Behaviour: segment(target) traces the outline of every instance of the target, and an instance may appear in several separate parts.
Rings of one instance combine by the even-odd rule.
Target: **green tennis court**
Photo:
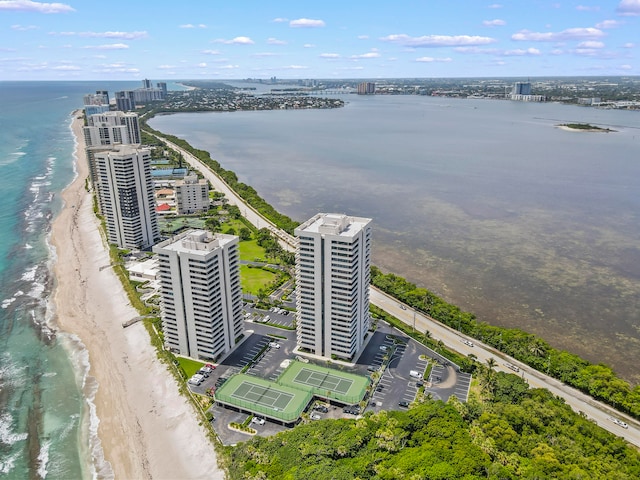
[[[306,389],[294,388],[287,385],[282,385],[260,378],[244,374],[236,374],[227,380],[215,393],[216,402],[230,406],[235,407],[271,418],[288,422],[297,420],[312,398],[312,392]]]
[[[254,384],[244,380],[230,396],[243,400],[246,400],[267,407],[274,407],[280,410],[285,410],[288,405],[294,397],[294,395],[275,390],[270,387],[266,387]]]
[[[280,385],[285,385],[300,389],[310,389],[317,397],[336,400],[343,403],[352,404],[359,402],[364,396],[369,382],[368,378],[358,375],[309,363],[307,364],[293,360],[276,381]]]
[[[353,380],[342,378],[329,372],[318,372],[307,368],[301,369],[293,380],[293,382],[318,388],[322,390],[327,390],[345,395],[347,393],[353,384]]]

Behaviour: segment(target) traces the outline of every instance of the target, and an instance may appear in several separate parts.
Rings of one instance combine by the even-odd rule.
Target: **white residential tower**
[[[198,359],[214,360],[234,347],[243,332],[242,299],[239,269],[239,240],[237,236],[209,232],[201,230],[191,230],[154,246],[153,251],[158,254],[162,301],[162,319],[165,345],[175,353]]]
[[[121,145],[109,150],[95,153],[96,176],[98,200],[101,212],[105,217],[109,242],[128,249],[146,249],[160,239],[151,173],[150,158],[150,150],[127,145]]]
[[[295,229],[295,234],[299,240],[296,257],[297,329],[297,348],[319,356],[330,358],[334,356],[341,359],[350,360],[362,349],[369,324],[369,296],[371,237],[371,219],[337,214],[320,213]]]

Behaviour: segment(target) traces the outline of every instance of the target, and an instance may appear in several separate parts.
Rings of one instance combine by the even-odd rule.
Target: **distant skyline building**
[[[162,320],[165,344],[172,352],[194,358],[213,361],[233,349],[244,330],[244,322],[242,312],[242,294],[240,282],[238,237],[233,235],[215,234],[202,230],[190,230],[154,246],[153,250],[158,256],[162,303]]]
[[[375,94],[376,86],[374,82],[362,82],[358,84],[357,89],[357,93],[360,95],[371,95]]]
[[[531,95],[531,83],[529,82],[515,82],[512,89],[512,95]]]
[[[349,361],[362,349],[369,326],[369,296],[372,219],[339,214],[319,213],[295,229],[299,242],[296,253],[297,349],[327,358],[334,356]]]
[[[150,149],[128,145],[121,145],[105,151],[96,152],[94,156],[96,172],[97,193],[100,210],[106,221],[108,241],[121,248],[130,249],[143,249],[151,247],[160,238],[151,172],[150,159]]]
[[[111,111],[98,114],[87,115],[87,126],[83,127],[83,131],[85,142],[85,149],[87,160],[89,167],[89,178],[91,183],[95,188],[97,176],[94,156],[96,151],[103,151],[107,148],[122,144],[127,145],[137,145],[141,143],[141,139],[138,114],[133,112]]]
[[[84,95],[83,100],[83,108],[86,116],[107,112],[110,109],[108,92],[102,91],[98,91],[94,94],[88,94]]]
[[[210,204],[209,199],[209,185],[207,179],[199,179],[197,175],[193,174],[184,177],[182,180],[176,180],[175,183],[176,206],[178,214],[190,214],[202,212],[208,210]]]
[[[133,91],[117,91],[114,93],[116,105],[116,110],[125,112],[132,111],[136,109],[136,105]]]
[[[546,99],[546,97],[542,95],[532,95],[532,88],[530,82],[515,82],[512,88],[512,91],[510,97],[511,100],[521,101],[528,102],[544,102]]]

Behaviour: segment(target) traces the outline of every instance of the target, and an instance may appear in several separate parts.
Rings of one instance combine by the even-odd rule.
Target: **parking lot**
[[[245,322],[262,323],[267,322],[273,324],[282,326],[286,328],[292,327],[294,318],[294,312],[277,307],[273,307],[269,310],[264,310],[255,308],[250,304],[244,304],[245,318]]]
[[[387,365],[367,400],[366,410],[358,413],[345,413],[341,405],[324,404],[328,412],[314,410],[310,406],[307,412],[312,419],[339,418],[351,418],[366,411],[398,410],[413,402],[420,385],[435,399],[446,401],[452,394],[463,401],[467,400],[471,376],[457,371],[456,367],[438,354],[380,321],[377,328],[360,356],[352,367],[340,367],[345,371],[371,377],[372,370],[379,370],[383,363]],[[228,378],[250,365],[245,374],[272,381],[276,380],[287,366],[285,360],[295,358],[296,335],[294,331],[249,321],[245,325],[245,337],[240,345],[229,355],[220,362],[217,367],[200,386],[189,386],[196,393],[204,394],[212,387],[216,388]],[[223,444],[229,445],[248,440],[251,436],[228,429],[228,424],[232,422],[242,423],[248,418],[249,414],[214,405],[211,410],[215,418],[213,425]],[[287,428],[279,424],[267,421],[262,425],[252,424],[258,435],[269,436]],[[274,320],[292,322],[291,314],[283,315],[277,312],[252,311],[252,315],[268,315]],[[433,362],[431,373],[427,379],[415,378],[415,373],[424,374],[429,361]],[[326,362],[312,361],[326,367]]]

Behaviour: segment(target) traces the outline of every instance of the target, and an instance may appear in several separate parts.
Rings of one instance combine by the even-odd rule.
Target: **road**
[[[520,376],[533,388],[545,388],[554,394],[562,398],[577,412],[582,412],[604,429],[625,439],[630,443],[640,448],[640,423],[579,391],[566,385],[555,379],[535,370],[520,362],[472,338],[467,337],[427,316],[418,313],[372,286],[370,292],[370,302],[380,308],[421,332],[429,330],[434,338],[442,340],[446,347],[463,355],[474,354],[480,363],[485,364],[489,358],[494,358],[497,363],[496,370],[515,373],[504,364],[509,363],[518,367]],[[230,203],[240,208],[242,215],[257,228],[269,228],[279,239],[284,248],[294,252],[297,242],[296,238],[279,229],[272,223],[263,217],[232,190],[230,186],[208,167],[187,151],[164,138],[157,137],[182,155],[185,161],[202,173],[215,189],[225,194]],[[611,418],[617,418],[629,424],[627,430],[613,423]],[[464,344],[464,339],[472,342],[474,347]]]
[[[520,362],[470,337],[465,336],[458,332],[428,317],[414,311],[407,306],[403,309],[398,301],[372,286],[370,290],[371,303],[381,308],[410,326],[414,326],[415,317],[415,329],[421,333],[428,329],[434,338],[442,340],[446,347],[464,355],[474,354],[479,362],[486,365],[488,358],[494,358],[497,363],[495,369],[509,373],[515,373],[504,364],[509,363],[516,366],[521,370],[517,373],[533,388],[545,388],[555,395],[560,397],[577,412],[583,411],[589,418],[595,420],[599,426],[637,446],[640,446],[640,430],[636,421],[614,410],[610,407],[555,379],[535,370]],[[611,418],[617,418],[627,423],[629,428],[625,429],[612,422]],[[466,345],[465,340],[473,343],[473,347]]]

